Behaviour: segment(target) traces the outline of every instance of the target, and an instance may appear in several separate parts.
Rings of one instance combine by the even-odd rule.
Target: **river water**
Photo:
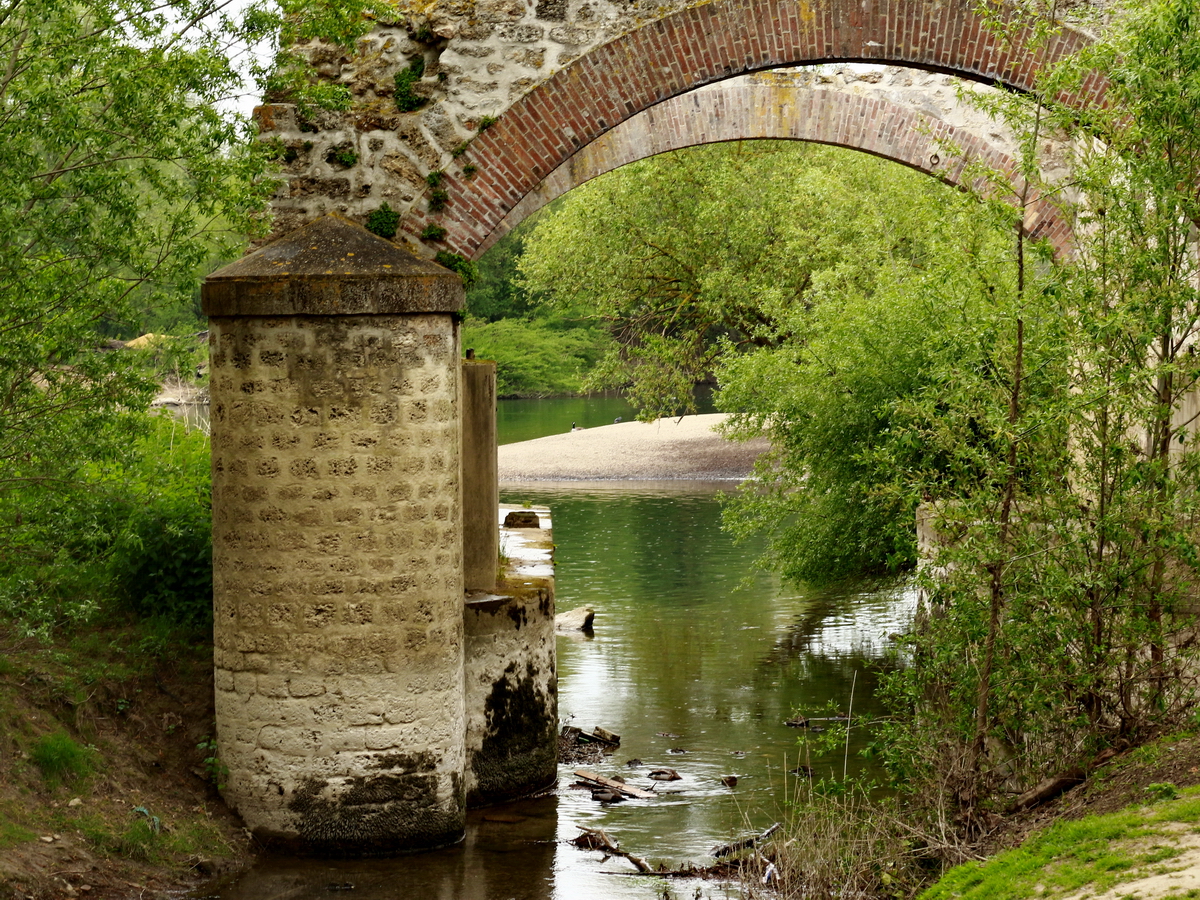
[[[344,862],[267,859],[234,882],[209,887],[195,896],[229,900],[327,898],[332,890],[350,890],[358,900],[413,898],[448,900],[648,900],[665,896],[736,897],[732,887],[635,876],[628,862],[570,846],[580,827],[601,827],[625,849],[656,864],[707,863],[709,848],[786,817],[788,796],[802,785],[788,770],[804,762],[826,777],[857,771],[867,734],[851,731],[849,752],[801,758],[797,730],[784,724],[793,714],[824,715],[829,707],[869,716],[879,708],[872,694],[891,633],[902,630],[916,600],[899,585],[844,584],[834,589],[804,590],[786,586],[752,566],[760,548],[736,545],[720,529],[718,491],[734,489],[731,483],[671,482],[616,486],[584,483],[550,491],[530,486],[504,486],[502,500],[550,506],[553,515],[558,609],[591,606],[596,612],[594,636],[560,636],[558,643],[560,721],[590,731],[596,724],[621,735],[621,747],[595,769],[659,791],[660,798],[607,805],[571,788],[573,766],[562,766],[556,795],[471,813],[467,840],[457,847],[396,860]],[[572,420],[587,428],[627,414],[615,399],[583,401],[500,401],[501,443],[566,429]],[[655,783],[646,778],[652,766],[677,769],[681,780]],[[732,789],[720,780],[730,774],[739,779]]]

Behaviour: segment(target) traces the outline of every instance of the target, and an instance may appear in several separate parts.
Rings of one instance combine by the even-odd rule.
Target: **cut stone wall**
[[[456,276],[415,258],[347,221],[332,216],[213,274],[203,289],[210,330],[215,676],[218,755],[229,770],[224,795],[260,840],[308,852],[366,854],[444,845],[461,839],[465,816],[459,346],[455,310],[463,298]],[[322,314],[271,314],[282,307]]]
[[[227,792],[254,833],[267,840],[293,841],[331,850],[395,850],[391,835],[404,835],[403,846],[435,846],[459,839],[463,824],[462,578],[459,522],[457,336],[449,315],[338,318],[272,317],[249,321],[211,320],[216,700],[220,757],[229,770]]]
[[[465,608],[466,661],[465,678],[467,726],[467,801],[471,807],[506,801],[552,785],[557,773],[557,692],[552,528],[549,509],[533,509],[540,523],[538,528],[505,528],[501,533],[505,556],[503,576],[494,591],[469,593]],[[500,522],[513,507],[500,506]]]

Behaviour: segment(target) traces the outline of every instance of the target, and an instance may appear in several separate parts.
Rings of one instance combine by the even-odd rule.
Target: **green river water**
[[[584,605],[596,609],[594,637],[560,636],[558,643],[560,721],[590,730],[597,724],[621,735],[621,747],[597,769],[647,788],[649,766],[674,767],[683,779],[656,785],[661,797],[610,805],[594,802],[589,792],[570,789],[572,766],[562,766],[557,795],[471,813],[467,839],[455,848],[393,860],[348,862],[267,859],[233,883],[212,886],[194,896],[239,900],[326,898],[352,885],[357,900],[436,898],[440,900],[647,900],[664,897],[737,896],[730,886],[634,876],[630,863],[568,845],[581,826],[602,827],[626,849],[655,863],[709,862],[708,849],[750,829],[760,829],[786,816],[787,797],[799,784],[788,770],[805,761],[820,774],[841,776],[845,755],[801,760],[796,731],[783,723],[797,711],[820,716],[829,704],[861,714],[877,711],[873,690],[890,634],[903,628],[915,601],[900,585],[848,584],[818,592],[787,587],[752,566],[759,548],[735,545],[720,529],[718,491],[734,489],[731,483],[670,482],[621,487],[582,483],[566,491],[502,485],[503,500],[550,506],[556,546],[558,610]],[[622,400],[501,401],[500,441],[611,422],[621,412]],[[848,766],[855,771],[866,735],[852,731]],[[733,789],[721,782],[724,775],[739,776]],[[639,769],[624,765],[632,757],[644,761]]]

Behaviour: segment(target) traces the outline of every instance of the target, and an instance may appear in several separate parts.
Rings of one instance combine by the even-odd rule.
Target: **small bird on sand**
[[[584,430],[582,427],[578,427],[576,423],[572,421],[571,432],[576,432]]]

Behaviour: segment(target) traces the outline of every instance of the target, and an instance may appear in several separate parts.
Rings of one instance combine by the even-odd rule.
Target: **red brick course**
[[[481,254],[526,217],[564,193],[593,178],[640,159],[689,146],[726,141],[752,139],[795,139],[856,149],[901,163],[963,188],[984,186],[962,183],[965,166],[978,163],[999,172],[1015,173],[1015,161],[980,137],[881,98],[857,95],[831,88],[809,88],[775,83],[739,82],[720,89],[707,89],[669,100],[646,111],[643,116],[601,136],[554,171],[505,215],[476,249]],[[1035,197],[1026,212],[1025,228],[1030,237],[1048,239],[1056,254],[1070,250],[1071,230],[1055,205]],[[1013,196],[1020,194],[1021,181],[1013,178]],[[945,148],[956,148],[957,156]]]

